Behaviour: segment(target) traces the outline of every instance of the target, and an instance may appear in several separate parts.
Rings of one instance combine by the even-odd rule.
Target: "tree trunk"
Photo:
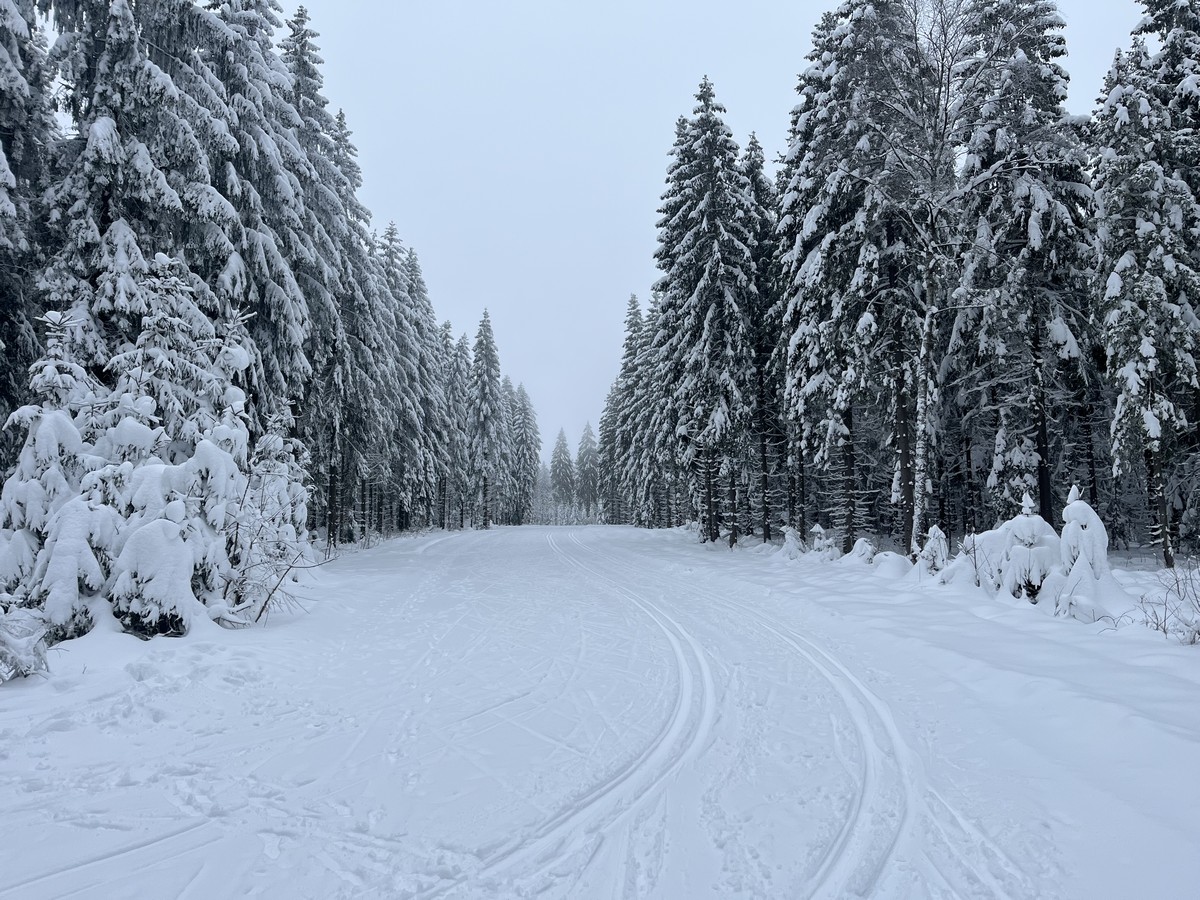
[[[915,560],[921,551],[919,543],[924,537],[926,528],[925,513],[928,473],[930,403],[930,383],[932,379],[932,346],[935,316],[936,312],[937,281],[931,267],[926,273],[926,313],[923,323],[916,372],[916,414],[914,426],[916,434],[913,469],[913,508],[909,550],[911,558]]]
[[[1044,370],[1045,366],[1041,350],[1041,324],[1036,308],[1031,315],[1031,348],[1033,355],[1034,374],[1033,397],[1033,413],[1035,421],[1035,437],[1038,459],[1036,472],[1038,489],[1039,511],[1042,518],[1053,526],[1056,518],[1053,507],[1050,461],[1050,446],[1044,380]]]
[[[770,542],[772,537],[771,528],[770,481],[768,469],[768,460],[767,437],[764,429],[759,432],[759,446],[761,481],[761,501],[762,535],[764,544]]]
[[[482,514],[482,526],[484,530],[490,528],[489,509],[489,481],[488,476],[484,473],[482,484],[482,501],[483,505]]]
[[[853,548],[856,539],[855,526],[855,516],[857,504],[857,481],[854,442],[853,413],[852,407],[846,410],[844,422],[847,431],[842,448],[845,503],[842,549],[843,553],[849,553]]]
[[[911,428],[911,417],[903,368],[897,360],[893,378],[894,428],[896,433],[898,496],[893,500],[898,500],[903,528],[903,545],[911,548],[914,544],[912,529],[913,525],[914,489],[913,455],[910,436]]]
[[[1169,515],[1170,509],[1166,493],[1166,488],[1161,466],[1161,451],[1152,447],[1148,447],[1145,454],[1146,460],[1150,507],[1152,513],[1156,519],[1156,525],[1162,545],[1165,568],[1171,569],[1175,568],[1175,558],[1172,531]]]
[[[736,545],[738,538],[738,511],[736,479],[736,474],[731,465],[729,477],[728,499],[729,507],[731,513],[730,522],[730,526],[729,545],[731,549]]]

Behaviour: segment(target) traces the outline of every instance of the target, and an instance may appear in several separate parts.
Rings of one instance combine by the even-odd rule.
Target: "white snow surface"
[[[1200,879],[1200,654],[1140,627],[1111,628],[1043,615],[1024,602],[1001,603],[973,590],[888,578],[872,567],[696,544],[686,533],[587,527],[505,529],[401,539],[338,560],[318,572],[304,611],[277,616],[266,627],[230,632],[202,622],[189,637],[141,642],[107,627],[50,651],[51,674],[0,688],[0,898],[165,898],[764,897],[1193,898]]]

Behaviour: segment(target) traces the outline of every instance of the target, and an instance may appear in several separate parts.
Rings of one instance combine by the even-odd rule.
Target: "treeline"
[[[0,506],[0,611],[35,610],[54,640],[89,628],[107,602],[128,629],[141,633],[179,632],[201,616],[239,623],[262,615],[291,569],[306,557],[310,527],[332,545],[399,528],[522,520],[529,515],[539,470],[540,438],[528,394],[503,378],[487,314],[473,344],[436,320],[418,260],[393,223],[377,236],[359,196],[362,177],[347,121],[325,99],[316,34],[303,7],[284,25],[277,0],[0,0],[0,417],[10,422],[0,441],[0,468],[7,477]]]
[[[1141,0],[1146,13],[1128,50],[1117,54],[1090,120],[1067,115],[1064,24],[1051,0],[846,0],[816,26],[778,175],[769,178],[756,139],[740,151],[706,78],[691,116],[679,118],[659,218],[658,280],[647,310],[630,300],[621,367],[600,423],[601,492],[607,520],[659,527],[698,518],[706,540],[820,525],[838,531],[845,550],[864,532],[890,536],[906,551],[916,552],[933,522],[951,536],[982,530],[1018,512],[1027,493],[1049,523],[1076,483],[1118,542],[1157,541],[1169,567],[1178,546],[1195,544],[1200,509],[1200,396],[1196,368],[1200,195],[1200,12],[1193,3]]]

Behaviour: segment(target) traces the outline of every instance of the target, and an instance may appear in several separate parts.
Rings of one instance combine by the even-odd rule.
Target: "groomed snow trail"
[[[1117,636],[1012,609],[927,597],[864,569],[695,545],[688,535],[595,527],[506,529],[400,539],[321,569],[305,613],[280,617],[266,628],[141,643],[118,633],[96,633],[55,651],[53,677],[0,689],[0,900],[75,897],[467,898],[1192,897],[1200,875],[1200,790],[1191,776],[1200,746],[1200,655],[1142,634]]]

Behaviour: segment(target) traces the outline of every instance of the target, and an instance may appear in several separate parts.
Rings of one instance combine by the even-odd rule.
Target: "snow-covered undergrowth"
[[[1185,643],[1200,643],[1200,568],[1185,558],[1176,569],[1156,574],[1114,570],[1109,563],[1107,530],[1099,517],[1073,487],[1063,514],[1062,535],[1033,511],[1032,501],[1026,496],[1023,513],[991,530],[966,536],[953,555],[943,531],[933,526],[915,564],[900,554],[878,550],[869,539],[860,538],[848,554],[840,556],[831,537],[817,525],[813,530],[812,548],[806,551],[794,532],[774,554],[790,561],[807,557],[834,561],[841,567],[867,566],[886,579],[922,585],[927,590],[936,585],[959,595],[965,590],[977,590],[994,599],[1030,606],[1046,614],[1115,627],[1138,620]]]
[[[190,292],[165,258],[158,258],[140,274],[156,290],[146,307],[137,344],[108,363],[117,376],[114,388],[106,389],[75,359],[66,335],[79,323],[60,313],[47,313],[48,344],[30,379],[35,401],[15,411],[9,425],[22,431],[25,439],[15,467],[0,491],[0,661],[0,682],[40,670],[46,645],[74,637],[115,616],[126,630],[142,636],[183,634],[201,622],[246,624],[262,614],[307,551],[303,447],[285,436],[291,421],[282,413],[252,442],[244,392],[232,382],[251,362],[246,350],[205,319],[187,315],[182,298]]]

